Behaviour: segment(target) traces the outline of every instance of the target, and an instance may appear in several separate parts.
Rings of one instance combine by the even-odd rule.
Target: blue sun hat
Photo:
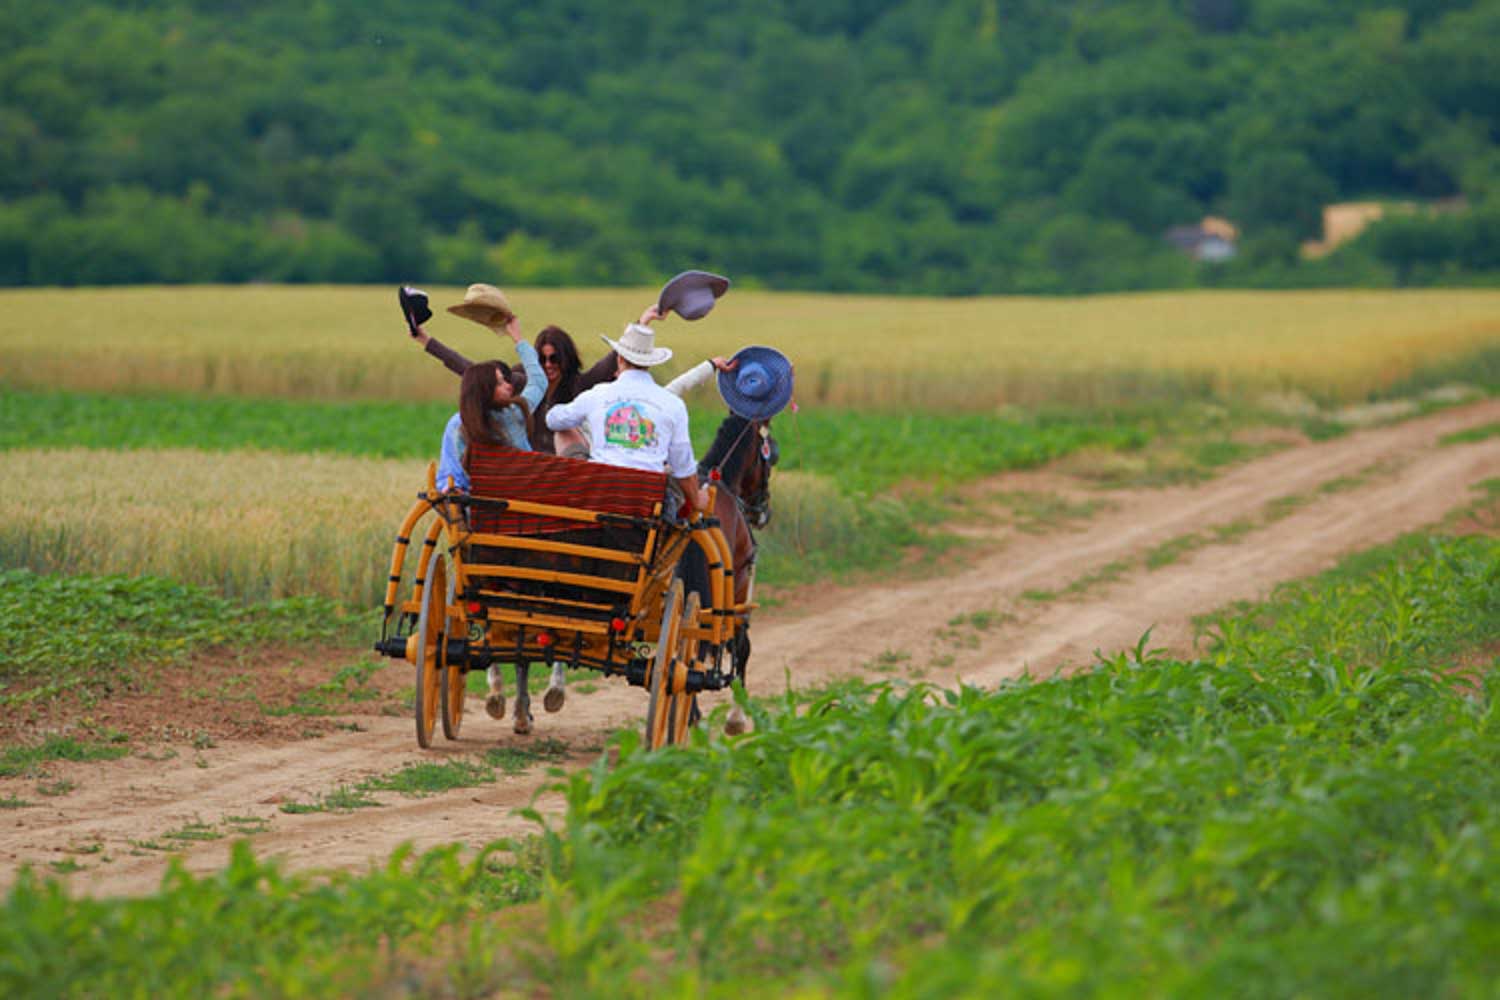
[[[731,411],[741,417],[752,421],[769,419],[786,407],[792,396],[794,384],[793,365],[785,355],[772,348],[760,346],[742,348],[732,359],[737,363],[733,370],[718,372],[718,387],[721,396]]]

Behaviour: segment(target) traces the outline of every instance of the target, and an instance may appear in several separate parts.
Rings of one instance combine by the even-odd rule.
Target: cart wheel
[[[442,644],[440,659],[440,703],[444,736],[450,740],[457,740],[460,734],[466,694],[467,674],[461,665],[447,663],[447,645],[446,641]],[[448,616],[444,636],[451,636],[463,628],[463,618]],[[446,594],[448,607],[452,608],[456,578],[450,576],[447,582]]]
[[[650,667],[647,683],[649,694],[646,718],[646,736],[648,749],[659,749],[666,744],[670,728],[670,675],[680,632],[681,619],[680,612],[683,600],[683,582],[679,579],[673,579],[663,602],[663,613],[655,657]]]
[[[696,661],[701,640],[689,636],[689,627],[697,628],[701,599],[696,591],[687,596],[681,617],[681,623],[671,670],[669,689],[668,728],[666,739],[668,744],[685,743],[695,714],[696,695],[686,692],[687,672]]]
[[[421,748],[430,747],[439,709],[441,682],[441,655],[445,642],[446,599],[447,587],[446,556],[434,552],[428,563],[416,632],[417,640],[415,674],[415,714],[417,741]]]

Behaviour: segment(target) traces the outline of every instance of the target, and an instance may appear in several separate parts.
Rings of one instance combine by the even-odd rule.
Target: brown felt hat
[[[492,328],[505,326],[516,314],[510,306],[503,292],[498,288],[489,284],[477,283],[469,286],[462,302],[448,307],[449,312]]]

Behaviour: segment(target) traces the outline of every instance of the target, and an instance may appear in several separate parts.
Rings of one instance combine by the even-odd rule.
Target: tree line
[[[1217,285],[1492,283],[1500,271],[1500,0],[837,0],[706,5],[682,0],[178,0],[75,4],[9,4],[0,10],[0,284],[490,281],[518,284],[649,284],[684,266],[708,267],[764,287],[941,294],[1082,292]],[[1323,204],[1351,199],[1461,200],[1457,213],[1395,215],[1324,259],[1303,260],[1298,244],[1319,234]],[[1241,233],[1233,260],[1200,264],[1162,239],[1165,230],[1212,214],[1230,218]]]

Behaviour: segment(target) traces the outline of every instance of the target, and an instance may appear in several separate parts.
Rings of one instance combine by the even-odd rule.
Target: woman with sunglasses
[[[552,406],[570,402],[580,393],[614,377],[617,359],[612,351],[586,370],[583,370],[577,348],[570,335],[558,326],[550,325],[540,330],[535,339],[535,350],[540,368],[546,379],[546,386],[539,401],[533,405],[527,422],[527,433],[532,449],[549,453],[554,450],[553,433],[546,427],[545,414]],[[443,363],[450,371],[462,376],[472,362],[464,356],[426,333],[420,325],[415,325],[410,335],[429,354]]]

